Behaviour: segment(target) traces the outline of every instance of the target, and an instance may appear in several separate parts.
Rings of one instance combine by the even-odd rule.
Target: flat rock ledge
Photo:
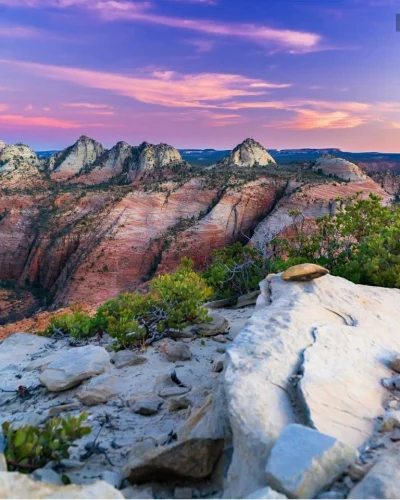
[[[224,481],[224,498],[242,498],[268,487],[293,497],[297,495],[290,490],[279,487],[279,481],[271,481],[266,469],[271,450],[284,430],[291,424],[300,424],[330,436],[333,443],[342,442],[354,450],[359,449],[373,434],[388,393],[381,381],[392,376],[390,363],[400,351],[400,290],[356,285],[341,278],[327,275],[310,282],[284,282],[279,274],[265,279],[255,312],[227,350],[223,379],[223,389],[226,397],[228,418],[232,434],[233,457]],[[317,494],[322,482],[312,493]]]

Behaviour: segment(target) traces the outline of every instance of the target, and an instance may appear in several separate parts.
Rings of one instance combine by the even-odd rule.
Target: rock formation
[[[0,152],[6,147],[6,143],[4,141],[0,140]]]
[[[29,188],[43,181],[41,171],[40,173],[41,162],[34,151],[29,147],[23,144],[16,144],[0,147],[0,188],[3,187],[22,189],[27,187]]]
[[[46,164],[51,174],[52,179],[58,181],[67,179],[81,172],[85,169],[91,168],[104,152],[104,147],[96,141],[86,136],[81,136],[75,144],[51,157]]]
[[[218,163],[218,166],[234,166],[243,167],[266,166],[270,164],[275,164],[276,162],[263,146],[255,140],[248,138],[240,144],[225,158]]]
[[[339,158],[329,154],[325,154],[316,161],[315,169],[321,171],[325,175],[339,178],[348,181],[358,181],[363,180],[369,178],[358,166],[351,162],[342,158]]]
[[[278,274],[268,278],[266,287],[262,287],[264,306],[260,306],[228,350],[224,380],[230,424],[232,428],[234,451],[226,482],[226,497],[247,495],[264,486],[278,487],[277,481],[269,485],[265,473],[269,452],[285,428],[292,423],[299,423],[313,428],[353,447],[361,447],[374,435],[377,419],[382,415],[389,394],[380,381],[391,374],[389,363],[400,350],[400,339],[397,332],[397,325],[400,320],[400,291],[355,285],[343,279],[328,275],[311,282],[284,282]]]

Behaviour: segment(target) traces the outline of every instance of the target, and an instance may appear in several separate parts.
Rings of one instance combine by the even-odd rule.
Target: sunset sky
[[[400,33],[395,30],[396,12],[400,13],[400,1],[379,0],[23,0],[0,0],[0,138],[8,143],[22,141],[37,149],[54,149],[66,147],[84,133],[110,146],[121,139],[135,145],[145,140],[153,143],[166,142],[178,148],[203,148],[230,149],[247,137],[252,137],[268,148],[337,147],[347,151],[375,151],[400,152]]]

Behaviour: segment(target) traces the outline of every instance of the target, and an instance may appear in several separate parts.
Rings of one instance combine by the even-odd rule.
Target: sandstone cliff
[[[230,166],[245,167],[264,166],[277,163],[260,143],[250,138],[248,138],[240,144],[225,158],[218,163],[218,166]]]
[[[96,141],[86,136],[81,136],[75,144],[51,157],[47,163],[47,167],[51,173],[52,179],[58,181],[67,179],[79,173],[85,169],[92,167],[93,165],[104,152],[104,147]]]

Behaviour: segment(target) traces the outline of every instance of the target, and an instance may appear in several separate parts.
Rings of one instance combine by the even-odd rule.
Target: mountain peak
[[[220,162],[220,165],[233,165],[243,167],[265,166],[269,164],[275,164],[276,162],[263,146],[252,138],[246,138],[243,142],[236,146],[230,154]]]
[[[82,135],[74,144],[53,156],[49,159],[48,164],[49,169],[53,172],[54,179],[64,180],[82,171],[83,169],[90,168],[104,152],[105,150],[102,144],[89,137]]]
[[[0,140],[0,152],[6,147],[6,143],[4,141]]]

